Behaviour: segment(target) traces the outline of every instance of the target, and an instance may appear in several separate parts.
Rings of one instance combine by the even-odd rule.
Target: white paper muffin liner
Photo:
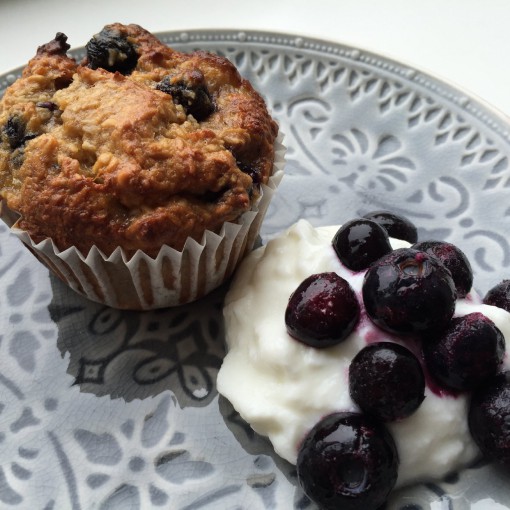
[[[269,204],[283,176],[285,150],[280,134],[275,144],[275,160],[272,175],[266,185],[262,185],[260,196],[256,203],[234,223],[226,222],[219,234],[209,231],[205,232],[200,243],[189,238],[181,252],[164,245],[155,259],[138,250],[130,259],[120,247],[107,257],[95,245],[85,257],[78,249],[73,247],[60,251],[50,238],[36,244],[27,232],[16,227],[15,221],[20,218],[2,203],[0,217],[11,227],[11,231],[30,249],[35,256],[74,290],[89,299],[115,308],[139,310],[145,310],[175,306],[191,302],[209,293],[229,278],[245,254],[253,248]]]

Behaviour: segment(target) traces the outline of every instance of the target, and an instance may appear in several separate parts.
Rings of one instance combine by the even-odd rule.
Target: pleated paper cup
[[[11,211],[2,200],[0,216],[11,228],[11,232],[19,238],[40,261],[75,291],[91,300],[119,309],[147,310],[181,305],[199,299],[219,286],[230,277],[246,253],[251,251],[259,234],[262,222],[270,202],[283,176],[284,156],[285,150],[280,136],[276,142],[273,172],[266,185],[262,185],[260,196],[256,203],[236,221],[225,223],[220,232],[205,231],[200,242],[189,238],[181,252],[164,245],[155,259],[138,250],[130,259],[120,247],[107,257],[97,247],[93,247],[86,256],[73,246],[61,252],[49,238],[37,243],[33,241],[28,233],[16,227],[19,216]]]

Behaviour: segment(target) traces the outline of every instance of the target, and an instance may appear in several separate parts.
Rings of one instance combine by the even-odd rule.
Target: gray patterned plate
[[[198,303],[176,309],[142,313],[122,313],[82,299],[50,275],[4,227],[0,227],[0,321],[0,507],[31,509],[270,509],[313,508],[297,486],[294,468],[277,457],[266,440],[254,434],[216,390],[214,381],[224,353],[221,311],[224,288]],[[161,39],[180,50],[207,49],[227,56],[267,99],[286,136],[288,163],[285,176],[263,227],[262,242],[304,216],[316,225],[341,223],[353,216],[378,208],[390,208],[408,216],[418,225],[421,238],[432,236],[460,244],[473,262],[476,286],[482,293],[510,273],[509,122],[468,95],[421,72],[373,54],[336,44],[287,35],[253,32],[199,31],[161,34]],[[479,463],[444,480],[398,491],[387,507],[391,509],[506,509],[510,498],[509,477],[493,466]],[[0,77],[0,93],[19,75],[18,71]]]

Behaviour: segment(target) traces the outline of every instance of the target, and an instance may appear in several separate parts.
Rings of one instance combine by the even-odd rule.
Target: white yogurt
[[[239,269],[226,298],[224,312],[228,352],[218,375],[217,388],[256,432],[269,438],[278,454],[295,465],[300,443],[308,431],[323,417],[333,412],[359,410],[348,394],[348,370],[351,359],[368,343],[375,341],[394,341],[405,344],[402,340],[375,327],[365,315],[363,308],[358,326],[346,341],[330,348],[319,350],[304,345],[290,337],[285,329],[284,314],[289,296],[305,278],[315,273],[335,271],[350,282],[362,305],[361,290],[364,273],[354,273],[342,266],[331,246],[331,239],[339,227],[322,227],[315,230],[306,220],[301,220],[285,233],[249,255]],[[465,466],[478,456],[479,452],[470,435],[467,422],[467,396],[440,396],[427,387],[425,400],[417,411],[407,419],[387,424],[399,450],[400,463],[397,486],[425,480],[438,479]],[[481,304],[480,298],[472,293],[466,299],[457,301],[456,316],[480,310],[493,321],[506,337],[510,340],[510,314],[498,308]],[[393,248],[408,246],[404,241],[392,240]]]

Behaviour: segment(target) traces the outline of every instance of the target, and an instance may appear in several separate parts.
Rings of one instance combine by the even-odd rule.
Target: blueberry
[[[422,343],[424,357],[428,371],[439,384],[447,389],[463,391],[472,390],[489,378],[495,375],[502,362],[505,351],[505,339],[501,332],[492,321],[481,313],[477,312],[452,319],[447,329],[442,335],[429,338]]]
[[[89,67],[93,69],[101,68],[111,72],[118,72],[125,75],[130,74],[136,66],[138,61],[138,55],[133,45],[120,31],[105,27],[101,32],[95,35],[86,45],[86,51]]]
[[[352,289],[347,281],[335,273],[331,272],[312,275],[304,280],[293,293],[290,298],[285,313],[285,321],[288,333],[294,338],[307,345],[317,348],[329,347],[345,340],[353,330],[358,321],[360,311],[358,301]]]
[[[198,121],[205,120],[215,109],[211,96],[207,88],[203,74],[199,71],[193,71],[184,76],[167,76],[156,85],[156,89],[171,95],[174,102],[183,106],[186,114],[191,115]]]
[[[15,150],[23,146],[28,141],[39,135],[32,133],[26,133],[26,123],[18,116],[12,115],[7,121],[2,130],[2,137],[8,144],[11,150]]]
[[[446,328],[455,310],[456,291],[450,272],[434,257],[427,253],[409,248],[401,248],[394,251],[380,259],[371,266],[365,275],[362,290],[362,294],[367,314],[375,324],[385,330],[399,334],[421,334]]]
[[[383,505],[396,482],[399,461],[396,447],[393,438],[383,425],[369,417],[361,414],[344,412],[330,415],[324,418],[308,433],[299,450],[297,462],[298,480],[305,493],[312,501],[325,510],[374,510]]]
[[[36,103],[36,107],[46,109],[52,112],[53,112],[58,110],[58,106],[56,103],[49,101],[44,101]]]
[[[510,312],[510,280],[504,280],[498,284],[494,287],[488,291],[483,300],[484,304],[495,306]]]
[[[257,167],[257,165],[252,162],[248,163],[236,158],[236,163],[240,170],[250,176],[252,180],[253,184],[260,184],[261,180],[261,169]]]
[[[414,224],[404,217],[388,211],[380,210],[382,211],[376,211],[365,214],[363,217],[375,221],[385,229],[390,237],[406,241],[410,243],[415,243],[418,239],[418,235],[417,230]]]
[[[401,345],[389,342],[381,342],[368,345],[355,356],[350,365],[349,374],[349,386],[351,398],[360,408],[364,412],[384,421],[391,421],[405,418],[415,412],[424,400],[425,382],[424,374],[419,361],[413,353]]]
[[[510,467],[510,370],[497,375],[472,393],[468,417],[469,429],[474,440],[485,457]]]
[[[339,228],[333,239],[332,244],[335,251],[339,259],[345,266],[353,271],[360,271],[368,268],[371,264],[384,255],[391,252],[392,248],[386,230],[373,220],[359,218],[348,222]]]
[[[22,145],[24,140],[25,132],[25,123],[17,116],[11,116],[7,121],[3,128],[3,136],[9,145],[12,150],[14,150]]]
[[[411,247],[415,249],[423,251],[435,256],[442,262],[451,273],[457,290],[457,294],[458,298],[463,298],[470,292],[473,282],[473,272],[469,261],[465,254],[456,246],[450,243],[432,240],[418,243]]]
[[[41,46],[37,50],[37,54],[40,55],[44,54],[51,55],[66,55],[68,50],[70,49],[70,45],[67,42],[67,36],[61,32],[57,32],[54,39],[47,43]]]

